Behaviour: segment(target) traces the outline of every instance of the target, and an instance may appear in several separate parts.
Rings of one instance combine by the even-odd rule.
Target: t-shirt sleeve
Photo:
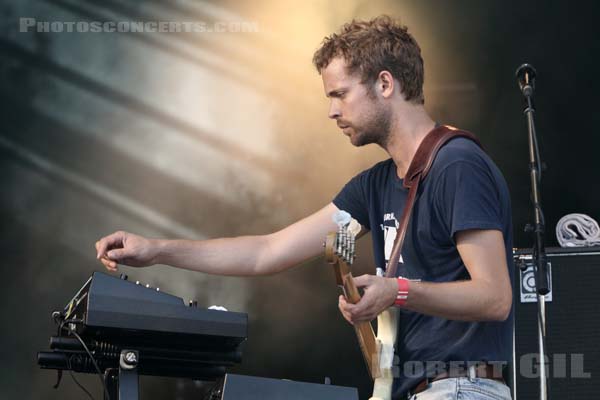
[[[368,193],[369,177],[368,171],[364,171],[350,180],[334,198],[333,202],[339,209],[347,212],[363,226],[370,230],[370,226],[368,214],[368,201],[366,193]]]
[[[440,174],[435,184],[434,195],[434,204],[442,224],[445,228],[453,241],[456,232],[471,229],[503,229],[500,196],[493,176],[485,164],[481,164],[471,161],[460,160],[448,165]]]

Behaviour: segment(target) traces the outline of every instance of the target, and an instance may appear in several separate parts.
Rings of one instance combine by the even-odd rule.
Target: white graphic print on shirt
[[[399,222],[397,221],[393,212],[389,213],[385,213],[383,217],[383,222],[380,226],[384,233],[384,255],[386,263],[386,269],[387,267],[387,263],[389,260],[397,234],[397,231],[399,227]],[[385,270],[379,267],[377,269],[377,275],[383,277]],[[403,263],[402,255],[400,255],[399,263]]]

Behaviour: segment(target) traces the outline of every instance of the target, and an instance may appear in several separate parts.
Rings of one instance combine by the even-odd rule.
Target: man
[[[498,373],[491,374],[490,363],[507,361],[509,357],[512,300],[510,270],[512,239],[509,196],[504,178],[489,158],[471,139],[455,138],[442,148],[420,190],[402,251],[403,262],[397,271],[403,278],[384,278],[382,274],[357,276],[356,284],[364,289],[364,296],[358,304],[350,304],[340,295],[338,308],[350,323],[373,320],[381,311],[395,304],[399,288],[398,279],[408,284],[408,296],[401,304],[396,352],[402,362],[394,387],[394,399],[418,393],[418,399],[456,398],[469,393],[474,398],[510,398],[509,390]],[[424,110],[423,83],[423,63],[418,44],[405,28],[386,16],[367,21],[353,21],[325,40],[312,59],[322,78],[326,95],[330,100],[329,116],[356,147],[375,142],[387,151],[391,158],[358,175],[349,182],[330,204],[312,215],[272,234],[200,241],[149,239],[126,232],[116,232],[96,242],[97,256],[109,270],[116,270],[119,263],[135,266],[162,264],[220,275],[263,275],[277,273],[322,253],[322,242],[328,232],[337,230],[331,216],[339,209],[346,210],[362,224],[362,232],[372,231],[376,268],[385,269],[408,192],[402,186],[402,180],[421,141],[437,125]],[[457,363],[480,362],[480,366],[448,369]]]

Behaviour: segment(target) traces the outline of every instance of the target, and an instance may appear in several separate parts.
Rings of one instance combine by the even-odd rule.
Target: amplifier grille
[[[547,253],[551,269],[552,301],[546,301],[547,354],[549,358],[549,398],[564,399],[589,399],[596,398],[600,392],[600,347],[598,341],[600,337],[600,307],[597,294],[600,283],[600,248],[586,248],[574,249],[548,248]],[[522,303],[520,294],[523,286],[526,291],[530,282],[522,282],[519,266],[520,262],[531,263],[531,252],[526,250],[516,250],[515,255],[515,285],[514,289],[515,303],[515,340],[516,398],[520,400],[539,399],[539,380],[535,377],[539,370],[532,367],[529,354],[538,353],[537,302]]]

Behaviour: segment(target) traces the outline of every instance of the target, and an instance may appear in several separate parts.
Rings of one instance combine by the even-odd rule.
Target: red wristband
[[[404,278],[397,278],[398,290],[396,299],[394,303],[395,306],[404,306],[407,300],[409,291],[409,280]]]

